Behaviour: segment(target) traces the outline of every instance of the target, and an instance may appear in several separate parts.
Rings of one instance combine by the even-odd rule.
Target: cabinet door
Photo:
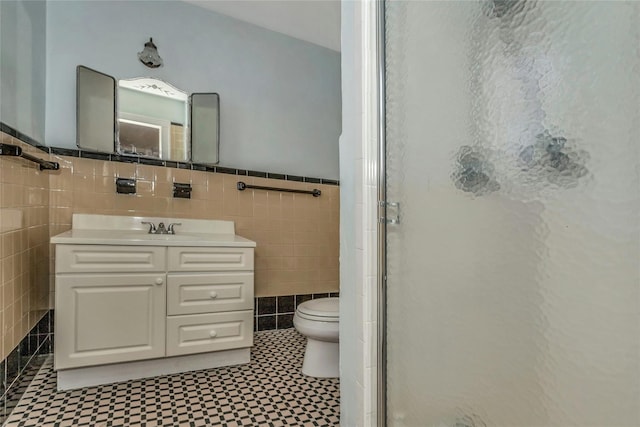
[[[75,275],[56,275],[56,311],[55,369],[63,369],[161,357],[165,356],[166,279],[164,274],[73,274]]]
[[[167,315],[193,314],[242,310],[252,310],[254,303],[254,276],[253,272],[236,272],[232,273],[183,273],[167,274]]]

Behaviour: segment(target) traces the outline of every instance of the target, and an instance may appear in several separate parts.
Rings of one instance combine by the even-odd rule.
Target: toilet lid
[[[298,313],[304,317],[307,316],[327,321],[336,321],[339,316],[339,298],[331,297],[333,298],[321,298],[307,301],[300,304],[297,309]]]

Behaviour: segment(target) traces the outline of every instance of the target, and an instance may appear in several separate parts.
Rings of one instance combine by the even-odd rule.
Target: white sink
[[[137,217],[104,215],[74,214],[72,229],[51,238],[51,243],[58,244],[101,244],[124,245],[156,245],[161,242],[163,246],[215,246],[238,247],[255,247],[256,243],[235,234],[235,227],[233,221],[207,220],[197,220],[181,218]],[[166,225],[173,223],[181,223],[182,225],[176,227],[176,234],[149,234],[147,225],[141,223],[145,221],[150,221],[157,225],[162,222]]]

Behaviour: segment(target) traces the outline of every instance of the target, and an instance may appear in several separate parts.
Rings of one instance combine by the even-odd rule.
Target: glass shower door
[[[559,2],[484,0],[480,1],[387,1],[385,7],[386,138],[387,200],[401,203],[400,224],[387,226],[386,415],[389,426],[640,426],[640,4],[636,2]]]

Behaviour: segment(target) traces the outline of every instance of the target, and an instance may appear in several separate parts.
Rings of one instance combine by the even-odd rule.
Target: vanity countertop
[[[51,238],[51,243],[56,244],[115,245],[160,246],[242,247],[256,247],[256,243],[235,234],[235,229],[233,221],[203,220],[198,220],[174,218],[130,217],[118,216],[78,214],[73,214],[73,228]],[[160,222],[171,223],[182,223],[176,227],[176,234],[149,234],[147,225],[142,224],[142,221],[150,221],[156,224]]]
[[[184,232],[173,235],[165,234],[151,234],[138,230],[106,230],[72,229],[51,238],[51,243],[58,244],[85,244],[90,245],[97,244],[120,245],[157,246],[193,246],[250,247],[257,247],[255,242],[233,234],[199,233],[192,233]]]

